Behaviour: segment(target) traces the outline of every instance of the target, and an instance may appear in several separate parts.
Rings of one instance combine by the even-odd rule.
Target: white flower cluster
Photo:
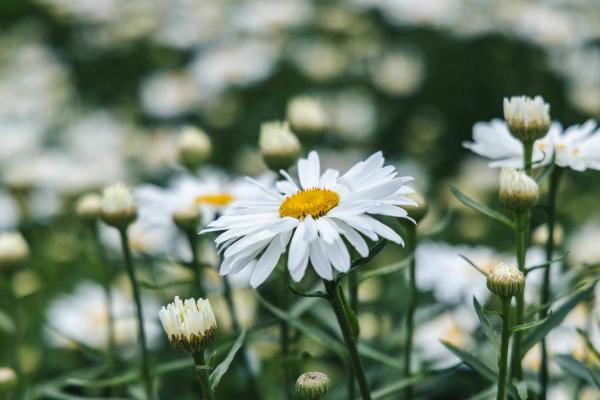
[[[177,296],[174,300],[174,302],[162,307],[159,313],[159,317],[165,331],[173,347],[182,352],[194,352],[203,350],[212,339],[217,326],[216,320],[209,300],[205,299],[200,299],[196,300],[191,298],[183,301]]]

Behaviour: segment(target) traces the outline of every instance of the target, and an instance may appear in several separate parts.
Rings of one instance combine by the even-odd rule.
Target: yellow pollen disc
[[[292,217],[303,220],[307,215],[311,215],[315,219],[324,215],[339,204],[339,195],[335,192],[330,190],[317,188],[303,190],[285,198],[279,209],[279,213],[281,217]]]
[[[225,206],[232,202],[234,198],[232,195],[225,193],[221,194],[214,194],[200,195],[195,197],[195,203],[199,205],[202,204],[208,204],[216,206]]]
[[[565,149],[566,145],[565,147],[565,144],[561,143],[559,143],[555,145],[555,147],[557,150],[561,150]]]
[[[578,148],[574,148],[572,151],[572,155],[575,156],[579,155],[580,151],[580,149]]]
[[[537,147],[541,150],[544,150],[545,148],[545,144],[540,142],[541,143],[537,143]]]

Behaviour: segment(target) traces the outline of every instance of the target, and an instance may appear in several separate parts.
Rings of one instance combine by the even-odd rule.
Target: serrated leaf
[[[563,354],[565,355],[558,355],[554,356],[554,360],[565,372],[569,374],[585,381],[596,388],[596,389],[600,390],[600,372],[596,371],[593,371],[590,367],[569,355]]]
[[[212,373],[210,374],[209,379],[213,393],[220,382],[222,378],[229,369],[236,355],[239,351],[242,346],[244,341],[246,337],[246,331],[242,329],[242,331],[232,346],[224,360],[216,366]]]
[[[463,193],[457,188],[453,186],[450,186],[450,189],[454,196],[462,203],[468,207],[482,214],[487,216],[492,219],[504,225],[510,229],[515,231],[515,225],[513,221],[503,214],[480,202],[470,197]]]
[[[593,282],[592,284],[587,285],[580,289],[570,298],[564,303],[550,314],[544,322],[533,329],[524,339],[522,345],[522,357],[536,344],[541,340],[554,328],[560,324],[573,308],[582,301],[588,298],[592,293],[597,282]]]
[[[518,332],[522,332],[531,329],[540,325],[544,323],[548,318],[546,317],[545,319],[539,320],[529,322],[517,325],[511,328],[511,335],[516,333]]]
[[[496,369],[483,362],[479,356],[472,354],[453,345],[445,341],[442,341],[442,344],[447,348],[455,355],[462,360],[465,364],[485,378],[491,382],[495,382],[497,378],[497,373]]]
[[[498,336],[492,326],[490,321],[485,314],[483,308],[476,298],[477,297],[473,296],[473,302],[475,310],[481,325],[483,331],[485,335],[489,340],[493,347],[497,356],[500,352],[498,340]]]

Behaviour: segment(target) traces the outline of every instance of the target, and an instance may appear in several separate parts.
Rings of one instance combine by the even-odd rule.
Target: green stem
[[[27,386],[25,375],[22,368],[20,355],[21,339],[23,334],[22,329],[21,313],[20,311],[21,303],[17,295],[14,291],[11,285],[12,279],[12,275],[7,281],[7,291],[9,294],[13,312],[13,318],[15,329],[14,336],[14,340],[12,344],[12,353],[14,368],[17,378],[17,386],[15,389],[16,397],[21,399],[24,395],[24,392]]]
[[[192,355],[196,366],[196,372],[200,382],[202,390],[204,400],[214,400],[214,396],[211,389],[208,372],[204,357],[204,351],[202,350],[193,353]]]
[[[547,222],[548,236],[545,248],[546,252],[546,261],[550,262],[553,257],[555,240],[554,235],[556,216],[556,202],[562,169],[556,166],[550,177],[548,198],[547,217]],[[543,338],[541,344],[541,366],[539,375],[540,391],[540,399],[545,400],[546,398],[549,373],[548,372],[548,355],[547,351],[546,338]],[[540,297],[540,304],[548,304],[550,299],[551,277],[551,263],[544,270],[544,274]],[[544,319],[547,315],[547,308],[543,308],[540,313],[540,319]]]
[[[327,294],[327,298],[331,305],[336,316],[337,321],[343,336],[345,344],[350,355],[352,365],[361,394],[363,400],[370,400],[371,396],[364,368],[357,349],[356,341],[352,332],[348,316],[344,308],[339,291],[340,289],[335,282],[324,280],[324,283]]]
[[[358,283],[356,270],[348,274],[348,286],[349,300],[350,306],[352,310],[358,319]],[[354,373],[350,371],[347,382],[348,396],[349,399],[354,399],[356,395],[355,378]],[[354,338],[357,340],[357,337]]]
[[[191,267],[193,270],[195,275],[196,289],[198,296],[202,298],[206,298],[202,283],[202,273],[198,257],[198,251],[197,247],[198,241],[197,234],[192,231],[188,231],[186,234],[192,257],[191,258]]]
[[[407,281],[409,290],[408,297],[408,302],[406,316],[406,322],[404,344],[404,354],[403,375],[405,379],[409,378],[411,374],[411,359],[413,342],[414,324],[414,316],[417,306],[418,298],[418,294],[416,282],[416,266],[415,259],[413,256],[408,266],[408,272]],[[416,229],[411,226],[409,235],[410,235],[409,241],[412,253],[416,247]],[[404,399],[409,400],[413,398],[412,384],[406,387],[404,394]]]
[[[284,382],[286,397],[288,400],[292,398],[292,393],[290,387],[290,381],[288,364],[289,362],[289,346],[290,338],[289,325],[286,320],[280,320],[280,348],[283,360],[283,366]],[[284,268],[282,277],[283,279],[283,283],[281,287],[280,300],[281,306],[287,313],[289,306],[289,291],[288,293],[289,276],[287,272],[287,268]]]
[[[534,142],[525,142],[527,143],[523,143],[524,149],[524,169],[527,175],[531,176],[532,174],[532,162],[533,150]]]
[[[507,367],[508,359],[508,352],[510,336],[510,313],[511,297],[501,297],[502,305],[502,330],[500,354],[498,362],[498,369],[499,373],[498,377],[497,400],[505,400],[506,396]]]
[[[516,237],[516,252],[518,268],[521,272],[525,273],[526,269],[525,259],[526,255],[527,243],[529,227],[529,211],[524,211],[515,213],[515,219],[517,228]],[[511,375],[518,380],[522,379],[522,366],[521,362],[522,356],[521,352],[522,336],[521,331],[514,334],[511,363]],[[525,302],[524,294],[526,290],[522,290],[516,297],[516,303],[515,324],[519,325],[524,323]]]
[[[127,236],[126,228],[119,230],[125,264],[132,288],[136,308],[141,355],[142,358],[141,369],[147,399],[152,399],[153,395],[152,384],[149,365],[149,361],[144,323],[141,298],[134,269]]]

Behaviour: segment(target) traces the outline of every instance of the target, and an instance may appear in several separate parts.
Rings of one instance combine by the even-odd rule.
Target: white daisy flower
[[[600,131],[595,120],[589,120],[583,124],[571,126],[563,130],[562,126],[558,123],[552,123],[548,132],[545,136],[535,141],[534,146],[533,158],[534,166],[541,166],[549,164],[554,156],[556,165],[570,168],[577,171],[583,171],[589,168],[600,170]],[[473,128],[473,141],[467,141],[463,143],[464,147],[481,156],[491,159],[490,167],[510,166],[516,168],[523,168],[523,144],[511,134],[505,121],[495,119],[490,122],[477,122]]]
[[[313,151],[307,158],[298,160],[298,183],[286,172],[282,170],[285,180],[277,182],[276,189],[269,189],[257,183],[264,190],[261,200],[235,203],[230,213],[213,222],[202,232],[223,231],[215,241],[224,258],[220,271],[222,275],[234,274],[245,268],[254,268],[250,283],[255,288],[265,281],[274,269],[281,255],[289,249],[287,267],[294,281],[300,281],[304,275],[309,261],[319,276],[328,280],[333,279],[333,271],[346,272],[350,267],[350,254],[343,239],[344,237],[363,258],[368,255],[369,249],[363,235],[372,240],[383,238],[403,245],[403,239],[392,229],[371,216],[371,214],[386,215],[410,219],[402,206],[416,204],[403,195],[414,192],[404,184],[410,181],[411,177],[398,177],[394,166],[384,166],[384,159],[381,152],[376,153],[364,161],[358,163],[342,176],[336,170],[330,169],[321,174],[319,155]]]

